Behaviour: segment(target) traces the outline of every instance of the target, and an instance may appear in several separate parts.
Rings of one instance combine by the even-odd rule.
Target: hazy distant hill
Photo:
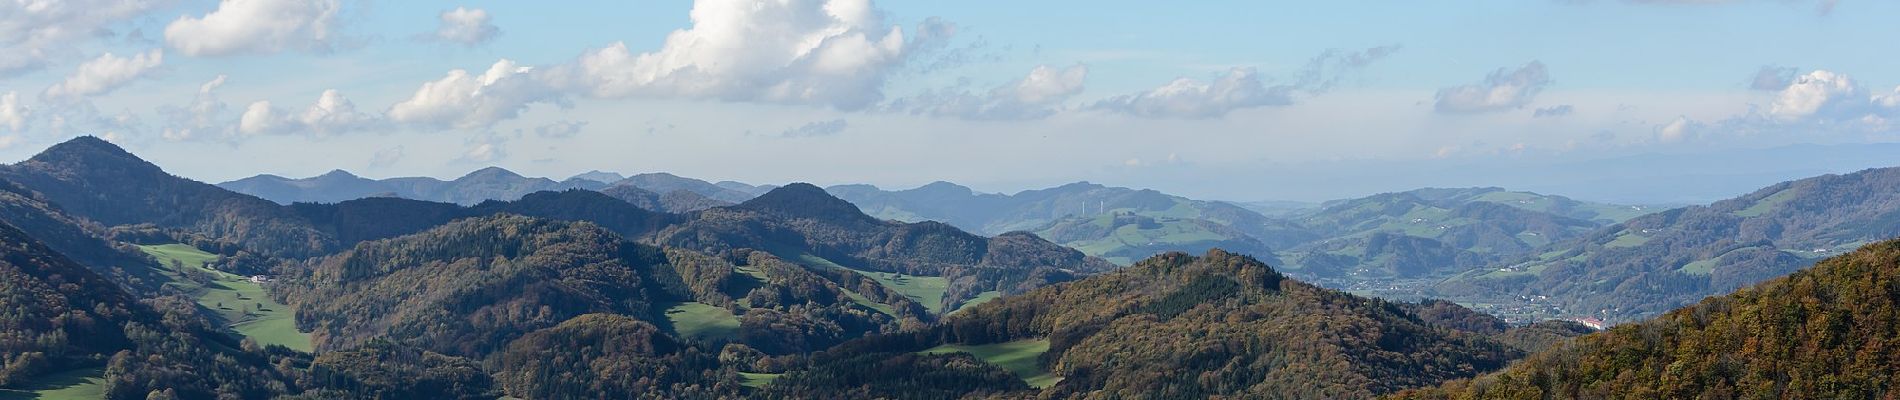
[[[769,394],[787,397],[822,397],[824,393],[891,393],[947,391],[1010,398],[1255,398],[1362,398],[1498,369],[1520,353],[1477,332],[1454,330],[1420,318],[1417,306],[1357,297],[1291,280],[1252,258],[1214,250],[1199,258],[1179,253],[1162,254],[1118,271],[999,300],[964,311],[934,329],[855,341],[815,357],[812,369],[788,373],[766,389]],[[915,362],[910,356],[940,346],[958,349],[1014,348],[1017,353],[972,352],[1007,365],[1026,381],[1048,385],[1037,393],[1012,393],[1008,386],[963,384],[987,373],[979,369],[926,368],[915,374],[945,375],[926,382],[885,377],[873,366]]]
[[[475,171],[457,179],[446,181],[423,177],[397,178],[378,180],[362,178],[341,170],[310,178],[290,179],[272,175],[261,175],[219,184],[223,188],[264,198],[282,204],[301,202],[332,203],[368,197],[396,197],[470,205],[489,200],[513,200],[532,192],[570,189],[574,188],[596,190],[607,187],[610,183],[578,177],[559,182],[545,178],[529,178],[498,167],[490,167]],[[598,179],[602,175],[590,175]]]
[[[1302,229],[1229,203],[1193,200],[1156,191],[1111,187],[1084,182],[1046,189],[1025,191],[1012,195],[977,193],[966,187],[946,182],[938,182],[912,189],[887,192],[870,185],[840,185],[826,190],[859,206],[875,217],[907,221],[936,220],[979,233],[992,234],[1021,230],[1031,231],[1096,255],[1127,263],[1167,250],[1203,251],[1228,244],[1235,250],[1271,259],[1270,249],[1300,243],[1317,238]]]
[[[1408,392],[1394,397],[1410,399],[1619,398],[1771,398],[1866,399],[1890,398],[1900,391],[1900,341],[1900,248],[1900,240],[1870,244],[1856,251],[1820,262],[1810,269],[1723,296],[1712,297],[1644,322],[1622,325],[1560,345],[1519,362],[1501,373],[1450,383],[1441,388]],[[1773,186],[1776,191],[1827,185],[1821,181]],[[1866,175],[1858,178],[1827,177],[1822,180],[1875,179]],[[1730,208],[1732,200],[1710,208]]]
[[[1550,196],[1492,188],[1447,189],[1430,188],[1328,202],[1318,209],[1293,216],[1295,222],[1325,238],[1281,251],[1290,273],[1303,276],[1359,280],[1400,277],[1411,278],[1452,274],[1522,254],[1549,243],[1579,237],[1600,227],[1650,210],[1643,207],[1616,206],[1575,201],[1559,196]]]
[[[1547,297],[1545,303],[1556,312],[1573,315],[1597,315],[1618,321],[1653,315],[1701,299],[1792,272],[1826,256],[1837,255],[1866,243],[1900,236],[1900,168],[1884,168],[1843,175],[1827,175],[1773,185],[1737,198],[1644,216],[1598,230],[1580,238],[1550,244],[1533,257],[1472,270],[1437,286],[1442,295],[1479,301],[1490,298]]]

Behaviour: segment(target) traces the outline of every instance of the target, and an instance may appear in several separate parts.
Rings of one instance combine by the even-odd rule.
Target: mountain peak
[[[499,178],[510,179],[525,179],[525,177],[514,172],[501,167],[491,166],[474,171],[456,180],[479,179],[495,179]]]
[[[753,210],[799,217],[828,220],[876,221],[875,219],[865,214],[856,206],[849,202],[833,196],[821,188],[808,183],[799,182],[789,184],[772,190],[756,198],[741,203],[738,207]]]
[[[569,178],[569,180],[584,180],[612,184],[627,178],[619,173],[596,170],[592,170],[575,175]]]
[[[314,178],[321,179],[357,179],[361,177],[347,171],[340,169],[335,169],[324,174],[320,175]]]
[[[52,146],[31,158],[29,161],[60,166],[87,165],[109,160],[121,163],[134,163],[140,170],[160,171],[160,168],[103,139],[93,136],[80,136]]]

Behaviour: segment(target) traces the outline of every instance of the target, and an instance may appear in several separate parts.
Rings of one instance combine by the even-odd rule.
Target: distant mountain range
[[[742,202],[770,190],[773,186],[756,186],[734,182],[713,183],[662,173],[652,173],[623,177],[617,173],[592,171],[559,181],[547,178],[531,178],[497,167],[487,167],[449,181],[426,177],[407,177],[380,179],[363,178],[342,170],[336,170],[314,177],[294,179],[271,175],[260,175],[218,184],[225,189],[258,197],[282,204],[303,202],[332,203],[369,197],[397,197],[409,199],[472,205],[489,200],[514,200],[533,192],[581,189],[598,191],[613,187],[627,186],[652,192],[654,198],[684,192],[728,204]]]

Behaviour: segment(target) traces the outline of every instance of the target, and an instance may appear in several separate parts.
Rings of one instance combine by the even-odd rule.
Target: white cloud
[[[207,134],[224,135],[228,129],[224,129],[220,120],[227,105],[217,97],[216,92],[227,80],[227,76],[220,75],[201,85],[192,102],[185,108],[169,107],[160,108],[159,112],[170,120],[168,125],[160,135],[167,140],[178,141],[200,138]]]
[[[1267,87],[1253,68],[1233,68],[1224,75],[1210,82],[1186,78],[1179,78],[1163,86],[1144,92],[1110,98],[1094,104],[1095,108],[1121,112],[1144,117],[1179,118],[1210,118],[1221,117],[1232,111],[1239,109],[1293,104],[1290,87]]]
[[[95,59],[82,63],[64,80],[49,87],[42,94],[42,98],[57,100],[72,100],[107,93],[125,85],[149,73],[163,63],[163,50],[153,49],[130,57],[121,57],[109,52]]]
[[[1795,78],[1792,83],[1778,92],[1768,111],[1769,115],[1781,121],[1796,121],[1813,117],[1824,112],[1853,113],[1868,101],[1857,84],[1848,75],[1822,70],[1817,70]]]
[[[1657,128],[1656,134],[1657,140],[1663,143],[1675,143],[1680,142],[1698,137],[1700,132],[1703,128],[1703,124],[1689,119],[1686,117],[1679,117],[1669,123]]]
[[[387,112],[388,118],[396,122],[442,128],[469,128],[490,126],[497,122],[515,117],[533,103],[558,99],[558,94],[550,90],[530,74],[533,68],[520,66],[511,60],[501,59],[479,76],[460,69],[451,71],[442,79],[424,84],[408,99],[393,105]]]
[[[1211,82],[1183,77],[1148,91],[1109,98],[1093,104],[1091,108],[1153,118],[1218,118],[1240,109],[1291,105],[1301,96],[1316,96],[1332,89],[1346,74],[1365,67],[1398,51],[1400,46],[1391,45],[1369,48],[1358,51],[1329,50],[1313,58],[1289,82],[1269,86],[1254,68],[1233,68]]]
[[[439,15],[441,24],[433,36],[438,40],[470,46],[477,45],[488,42],[500,33],[499,28],[492,23],[490,14],[486,10],[457,7],[456,9],[445,11]]]
[[[288,134],[305,133],[321,136],[349,133],[373,128],[381,122],[376,117],[356,111],[354,104],[333,88],[323,92],[315,102],[301,113],[291,114],[273,107],[269,101],[258,101],[250,105],[240,119],[239,131],[247,135],[266,134]]]
[[[500,142],[488,141],[473,143],[462,155],[459,160],[463,162],[474,163],[491,163],[499,160],[505,157],[505,152],[502,148]]]
[[[289,50],[310,51],[327,51],[333,47],[336,36],[334,26],[341,7],[339,0],[222,0],[217,9],[198,18],[183,16],[169,24],[164,30],[165,42],[171,47],[185,54],[195,56],[211,56],[272,53]]]
[[[550,69],[545,76],[559,88],[598,97],[672,97],[770,103],[824,105],[847,110],[862,109],[882,100],[885,79],[907,61],[923,43],[906,41],[902,28],[885,24],[882,13],[868,0],[697,0],[690,14],[693,26],[670,33],[659,50],[635,54],[623,42],[587,52],[573,62]]]
[[[1533,61],[1517,69],[1501,68],[1492,72],[1480,83],[1456,86],[1440,89],[1436,95],[1435,110],[1441,113],[1473,113],[1494,112],[1515,109],[1528,105],[1539,93],[1552,82],[1545,66],[1541,62]]]
[[[5,95],[0,95],[0,127],[5,127],[14,133],[18,133],[24,130],[26,125],[26,121],[29,116],[29,112],[25,106],[21,103],[17,92],[8,91]]]
[[[152,10],[171,5],[171,0],[61,0],[57,1],[13,0],[0,2],[0,55],[0,77],[41,69],[53,61],[76,55],[77,44],[86,39],[110,34],[109,27]]]
[[[1064,102],[1083,91],[1088,69],[1085,65],[1079,64],[1061,69],[1039,65],[1026,76],[991,89],[983,95],[961,91],[931,91],[912,97],[893,101],[887,108],[919,114],[982,120],[1016,120],[1042,118],[1058,112]]]

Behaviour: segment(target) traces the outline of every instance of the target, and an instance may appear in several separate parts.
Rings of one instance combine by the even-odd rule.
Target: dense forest
[[[1409,391],[1393,397],[1417,399],[1622,398],[1873,399],[1892,398],[1900,386],[1900,316],[1900,240],[1871,244],[1857,251],[1823,261],[1812,268],[1724,296],[1714,297],[1644,322],[1622,325],[1544,350],[1499,373],[1445,384],[1442,388]]]
[[[1487,336],[1505,330],[1496,320],[1465,312],[1429,309],[1446,305],[1413,305],[1361,298],[1291,280],[1253,258],[1215,250],[1200,258],[1171,252],[1118,271],[1010,297],[963,311],[930,330],[858,340],[815,356],[812,368],[785,375],[770,388],[793,398],[856,388],[829,386],[878,379],[876,370],[854,369],[869,357],[892,357],[944,344],[980,345],[1025,340],[1048,340],[1048,349],[1035,362],[1061,380],[1041,393],[1043,398],[1175,398],[1280,396],[1302,398],[1361,398],[1497,369],[1522,353]],[[892,358],[891,363],[933,365],[932,374],[946,374],[955,362]],[[1005,389],[992,385],[926,387],[928,382],[909,382],[929,390],[965,389],[966,393]],[[950,385],[981,381],[988,370],[968,368],[971,377],[935,380]],[[1460,322],[1468,316],[1481,322]]]

